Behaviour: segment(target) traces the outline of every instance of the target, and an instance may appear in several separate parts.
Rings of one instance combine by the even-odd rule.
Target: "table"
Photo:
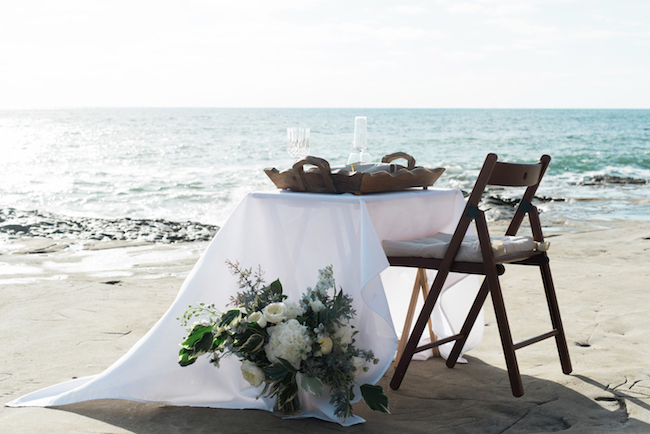
[[[179,345],[187,332],[177,320],[188,306],[204,302],[225,309],[230,299],[239,289],[235,277],[228,272],[226,261],[238,261],[243,268],[262,266],[268,283],[279,278],[290,300],[298,301],[305,289],[316,285],[319,269],[333,265],[336,284],[353,297],[356,311],[357,347],[372,350],[381,361],[358,376],[358,383],[376,383],[386,371],[396,351],[397,341],[396,329],[401,331],[416,270],[390,268],[381,246],[382,239],[398,240],[432,235],[440,231],[452,232],[462,212],[465,202],[460,190],[430,189],[357,196],[349,194],[335,195],[287,192],[251,193],[244,198],[206,249],[181,288],[173,304],[153,328],[127,353],[101,374],[73,380],[32,393],[11,402],[8,406],[46,406],[63,405],[87,400],[111,398],[189,406],[273,410],[273,400],[255,398],[261,390],[252,387],[241,377],[239,360],[233,357],[222,360],[220,368],[214,368],[205,356],[190,367],[182,368],[177,364]],[[441,338],[457,332],[479,288],[476,276],[456,275],[436,307],[433,317],[435,331]],[[328,396],[316,397],[300,390],[302,416],[336,421]],[[479,318],[464,350],[474,348],[481,340],[483,321]],[[355,416],[338,422],[347,425],[362,422],[361,418]],[[450,351],[449,344],[440,350],[444,358]]]

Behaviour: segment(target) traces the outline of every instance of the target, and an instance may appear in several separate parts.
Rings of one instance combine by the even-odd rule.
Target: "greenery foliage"
[[[221,359],[232,354],[242,360],[242,375],[251,385],[262,388],[259,395],[277,399],[277,409],[291,413],[299,411],[298,388],[320,397],[327,389],[336,415],[344,419],[352,415],[351,403],[354,397],[355,378],[361,370],[368,370],[367,363],[379,363],[371,351],[355,348],[355,332],[352,322],[356,313],[352,306],[352,298],[336,288],[331,265],[319,271],[319,278],[315,289],[307,288],[298,304],[286,299],[279,279],[266,286],[261,268],[255,272],[228,261],[231,273],[238,276],[240,291],[231,301],[235,308],[222,312],[213,305],[190,306],[180,319],[183,326],[188,327],[188,334],[181,346],[179,361],[180,366],[191,366],[200,356],[209,355],[211,363],[218,367]],[[370,409],[388,413],[388,401],[380,386],[366,384],[359,386],[363,398]]]

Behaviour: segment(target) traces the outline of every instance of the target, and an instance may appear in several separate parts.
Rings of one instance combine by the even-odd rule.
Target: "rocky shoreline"
[[[188,221],[180,222],[158,219],[134,219],[128,218],[108,219],[85,217],[72,217],[41,211],[23,211],[12,208],[1,208],[0,213],[0,234],[18,237],[44,237],[56,239],[73,238],[88,240],[135,241],[167,244],[185,242],[210,241],[219,230],[219,226]],[[487,190],[481,202],[489,221],[509,220],[512,216],[519,200],[500,195],[501,189],[493,187]],[[580,185],[598,187],[613,185],[641,185],[650,184],[650,180],[606,175],[597,175],[577,184]],[[535,195],[534,204],[550,202],[563,202],[567,199]],[[462,191],[466,197],[470,192]]]
[[[44,237],[56,239],[71,238],[86,240],[98,240],[152,242],[165,244],[187,242],[210,241],[219,230],[219,226],[192,222],[177,222],[161,219],[133,219],[129,218],[109,219],[64,216],[41,211],[22,211],[11,208],[0,209],[0,234],[4,233],[10,236],[25,237]]]
[[[189,242],[210,241],[219,230],[219,226],[188,221],[180,222],[158,219],[133,219],[129,218],[107,219],[87,217],[75,217],[35,210],[25,211],[12,208],[0,208],[0,234],[5,234],[11,237],[33,237],[57,239],[73,238],[83,240],[106,241],[129,241],[167,244]],[[509,220],[512,216],[519,200],[500,196],[497,191],[489,191],[481,201],[489,221]],[[563,201],[563,199],[535,197],[536,202]]]

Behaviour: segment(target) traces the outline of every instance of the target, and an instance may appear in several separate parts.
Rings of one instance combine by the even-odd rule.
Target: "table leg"
[[[419,290],[421,290],[424,300],[428,296],[429,290],[428,281],[425,269],[419,268],[417,271],[413,289],[401,337],[398,343],[397,353],[395,358],[394,365],[396,367],[404,351],[404,349],[408,340],[417,302]],[[428,326],[431,342],[435,342],[438,338],[433,331],[431,319],[429,317]],[[440,355],[438,348],[436,347],[432,349],[434,357],[439,357]]]

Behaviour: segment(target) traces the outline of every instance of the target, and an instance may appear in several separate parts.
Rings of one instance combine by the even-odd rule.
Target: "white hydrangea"
[[[265,347],[265,352],[270,362],[278,362],[280,357],[291,363],[296,369],[300,368],[301,361],[307,359],[311,351],[312,344],[307,327],[301,324],[295,319],[291,319],[287,321],[271,327],[267,328],[270,338],[269,342]]]

